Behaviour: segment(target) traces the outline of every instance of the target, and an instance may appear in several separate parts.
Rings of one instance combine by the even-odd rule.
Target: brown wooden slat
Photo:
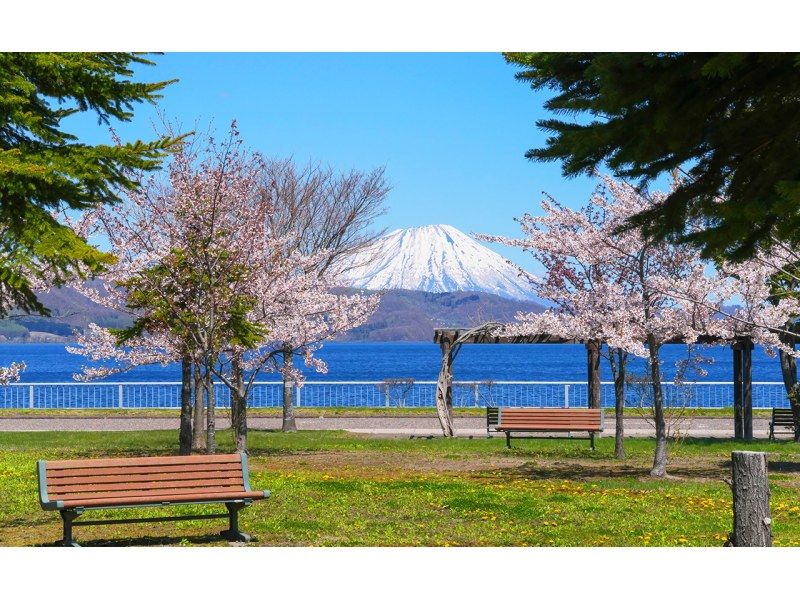
[[[148,473],[159,474],[187,472],[212,472],[241,471],[241,462],[234,463],[201,464],[193,465],[162,465],[118,467],[92,468],[50,470],[48,463],[47,474],[48,480],[57,478],[87,476],[124,475],[146,474]]]
[[[564,422],[597,422],[601,421],[600,418],[567,418],[545,417],[529,417],[525,418],[504,418],[500,421],[503,423],[511,421],[516,422],[537,422],[541,421]]]
[[[225,487],[237,485],[243,488],[243,480],[241,476],[237,478],[203,479],[142,482],[124,483],[112,483],[85,485],[48,486],[48,493],[49,497],[62,497],[77,493],[108,491],[134,490],[139,489],[147,490],[165,488],[200,488],[221,486]]]
[[[240,454],[235,454],[178,456],[166,457],[146,457],[124,458],[96,459],[50,461],[46,462],[48,470],[56,470],[86,468],[118,467],[152,465],[176,465],[227,463],[240,463],[241,459]]]
[[[216,486],[212,488],[195,488],[155,489],[151,490],[145,489],[126,490],[120,491],[80,492],[70,493],[56,500],[67,500],[71,501],[75,500],[132,497],[162,496],[164,495],[175,496],[199,494],[222,494],[240,492],[244,491],[243,484],[229,486]]]
[[[501,410],[504,416],[523,415],[567,415],[571,416],[592,415],[596,415],[600,413],[600,410],[578,409],[543,409],[507,409]]]
[[[64,501],[64,508],[71,508],[78,507],[121,506],[151,504],[155,504],[163,502],[177,503],[186,502],[219,501],[249,499],[256,500],[265,498],[263,492],[252,491],[248,492],[240,491],[238,492],[210,493],[201,493],[182,495],[152,495],[136,497],[102,498],[71,500]]]
[[[70,485],[130,482],[144,482],[168,480],[187,480],[210,479],[237,477],[241,478],[241,467],[225,471],[219,471],[207,472],[203,471],[187,472],[135,474],[128,475],[84,476],[62,477],[48,479],[48,487],[54,487]]]
[[[545,431],[549,432],[570,431],[602,431],[600,426],[506,426],[504,425],[497,428],[498,431]]]
[[[589,424],[599,424],[600,420],[596,418],[594,419],[581,419],[559,418],[505,418],[500,422],[503,424],[511,423],[524,424],[528,423],[532,424],[543,423],[566,423]]]

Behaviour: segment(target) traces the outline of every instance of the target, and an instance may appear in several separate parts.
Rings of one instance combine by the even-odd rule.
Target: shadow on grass
[[[768,472],[785,473],[800,473],[800,462],[778,461],[768,461]]]
[[[195,536],[134,536],[123,538],[86,540],[81,540],[79,536],[75,539],[81,547],[125,547],[148,546],[188,546],[217,544],[221,543],[226,544],[231,544],[222,539],[219,534],[206,534]],[[37,547],[58,547],[57,542],[51,542],[33,545]],[[184,540],[189,543],[181,544]]]
[[[544,464],[527,463],[514,469],[512,475],[534,480],[568,481],[581,482],[614,479],[649,479],[656,480],[660,478],[650,478],[650,466],[620,463],[590,464],[571,462],[556,462]],[[724,465],[721,461],[717,464],[706,464],[698,466],[685,466],[678,464],[668,466],[668,473],[671,478],[700,479],[720,479],[725,472]]]

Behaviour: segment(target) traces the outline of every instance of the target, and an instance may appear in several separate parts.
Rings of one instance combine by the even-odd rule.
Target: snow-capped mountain
[[[536,299],[524,277],[500,255],[475,241],[469,236],[449,225],[429,225],[395,230],[380,239],[372,246],[354,258],[354,267],[345,274],[345,281],[348,286],[375,290],[390,289],[406,289],[432,292],[481,291],[512,299],[525,300]]]

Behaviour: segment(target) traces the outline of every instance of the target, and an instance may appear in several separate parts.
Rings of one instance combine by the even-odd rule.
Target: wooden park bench
[[[791,408],[773,408],[771,420],[769,426],[769,439],[774,440],[777,427],[787,428],[790,433],[794,434],[794,422],[793,413]]]
[[[604,431],[604,415],[602,409],[574,408],[529,408],[487,407],[487,436],[492,431],[505,433],[507,448],[511,448],[511,435],[515,432],[569,432],[584,431],[590,433],[590,444],[593,451],[595,449],[594,440],[594,433]]]
[[[269,491],[254,491],[250,489],[247,456],[243,454],[222,454],[169,457],[117,458],[50,461],[39,460],[37,466],[40,505],[46,510],[58,510],[63,521],[63,538],[59,544],[66,546],[78,546],[73,537],[73,526],[97,525],[202,519],[229,518],[229,528],[220,534],[229,541],[247,541],[250,537],[238,530],[238,511],[257,500],[267,498]],[[88,510],[224,503],[228,514],[206,514],[126,519],[74,521]]]

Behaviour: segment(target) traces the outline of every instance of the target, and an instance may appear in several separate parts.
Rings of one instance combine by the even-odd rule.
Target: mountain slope
[[[348,273],[343,282],[348,286],[373,290],[388,289],[402,289],[424,291],[435,293],[462,291],[478,291],[518,300],[532,300],[536,299],[525,279],[514,266],[509,265],[502,256],[478,243],[467,235],[449,225],[430,225],[396,230],[383,237],[374,245],[354,258],[354,266]]]
[[[487,321],[512,322],[516,313],[520,311],[542,312],[545,308],[541,304],[529,301],[519,301],[481,292],[428,293],[423,291],[391,290],[384,293],[378,309],[365,324],[348,332],[336,340],[345,341],[432,341],[433,329],[439,327],[470,327]]]

